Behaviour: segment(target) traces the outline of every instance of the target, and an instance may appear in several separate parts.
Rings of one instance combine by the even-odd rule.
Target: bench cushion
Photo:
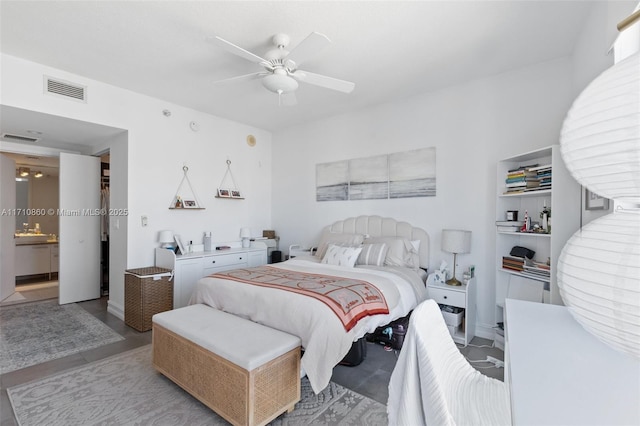
[[[286,333],[216,309],[202,304],[197,304],[153,315],[153,322],[191,341],[213,353],[249,371],[253,370],[299,346],[301,342],[299,338]]]

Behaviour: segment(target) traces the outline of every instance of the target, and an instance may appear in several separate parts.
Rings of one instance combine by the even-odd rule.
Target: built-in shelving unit
[[[555,304],[562,304],[557,282],[557,260],[566,242],[579,227],[581,206],[580,187],[567,170],[561,157],[559,144],[549,147],[500,160],[497,165],[496,196],[496,221],[505,221],[507,211],[517,211],[520,221],[524,218],[526,211],[533,222],[540,222],[539,214],[543,211],[545,205],[551,210],[550,233],[503,231],[496,231],[496,251],[495,256],[496,278],[496,323],[504,325],[504,302],[506,298],[522,299]],[[506,179],[509,172],[523,166],[551,165],[551,189],[533,190],[506,194]],[[515,246],[522,246],[535,251],[534,261],[543,264],[548,263],[549,277],[539,276],[503,268],[503,256],[509,256],[511,249]],[[498,328],[496,334],[496,345],[500,347],[504,341],[504,333]]]

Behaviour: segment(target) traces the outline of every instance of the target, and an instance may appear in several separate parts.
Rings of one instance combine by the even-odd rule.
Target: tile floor
[[[151,343],[151,332],[141,333],[125,325],[123,321],[107,312],[107,296],[103,298],[79,303],[80,306],[123,336],[124,340],[41,364],[0,375],[0,426],[12,426],[16,424],[6,391],[9,387],[35,380],[72,368]],[[367,343],[367,357],[363,363],[355,367],[337,366],[334,371],[332,380],[348,388],[385,404],[388,396],[387,386],[398,355],[396,351],[385,351],[383,346],[373,343]],[[485,359],[487,355],[503,359],[503,352],[497,348],[469,346],[460,350],[470,359]],[[484,374],[503,380],[503,369],[488,368],[479,370]],[[491,341],[479,338],[474,338],[472,345],[490,345]],[[490,364],[471,364],[477,367],[491,365]]]

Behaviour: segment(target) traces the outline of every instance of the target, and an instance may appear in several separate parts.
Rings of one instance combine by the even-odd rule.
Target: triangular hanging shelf
[[[216,198],[242,199],[244,199],[240,190],[236,185],[230,168],[231,162],[230,160],[226,160],[227,170],[217,190]],[[231,180],[231,186],[224,185],[226,180],[228,176]]]
[[[188,177],[188,166],[183,166],[184,175],[181,181],[169,207],[169,209],[204,209],[201,205],[199,200],[194,190],[193,189]],[[186,182],[187,186],[183,191],[183,186]]]

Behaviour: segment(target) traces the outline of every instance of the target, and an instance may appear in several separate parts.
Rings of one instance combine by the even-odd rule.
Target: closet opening
[[[101,296],[105,296],[109,295],[109,219],[110,189],[109,185],[110,181],[110,153],[108,151],[100,155],[101,164],[100,173],[101,197],[100,195],[101,211],[107,213],[101,215],[101,239],[100,262],[100,292]]]

